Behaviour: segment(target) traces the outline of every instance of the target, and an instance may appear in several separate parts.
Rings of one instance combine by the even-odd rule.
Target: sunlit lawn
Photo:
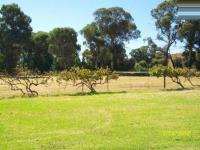
[[[0,150],[17,150],[42,149],[59,150],[63,149],[76,150],[134,150],[142,150],[150,149],[155,150],[159,149],[178,150],[200,150],[200,94],[199,90],[195,90],[175,91],[177,90],[164,91],[159,88],[129,88],[129,90],[122,86],[128,83],[129,78],[127,82],[121,83],[121,88],[116,88],[113,93],[103,93],[96,95],[87,95],[83,96],[75,95],[63,95],[63,93],[59,96],[44,96],[36,98],[5,98],[0,101]],[[142,78],[141,83],[145,81]]]

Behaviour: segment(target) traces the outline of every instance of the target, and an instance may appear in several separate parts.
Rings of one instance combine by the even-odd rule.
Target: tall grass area
[[[155,78],[122,77],[116,82],[111,83],[110,88],[110,92],[102,93],[107,90],[102,87],[98,87],[101,93],[93,95],[86,95],[82,96],[76,93],[80,90],[68,87],[65,89],[52,85],[52,89],[50,88],[49,93],[41,88],[43,96],[35,98],[27,98],[17,97],[17,93],[9,91],[6,87],[2,86],[2,90],[7,91],[0,101],[0,149],[5,150],[30,150],[34,149],[41,150],[128,150],[143,150],[150,149],[155,150],[159,149],[174,150],[200,150],[200,93],[198,89],[176,90],[176,86],[169,82],[170,90],[162,90],[162,81]],[[10,99],[11,95],[16,97]]]

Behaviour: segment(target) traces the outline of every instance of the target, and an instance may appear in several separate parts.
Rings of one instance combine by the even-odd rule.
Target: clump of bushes
[[[98,85],[105,84],[107,84],[107,88],[108,90],[109,81],[112,80],[116,80],[118,79],[118,75],[114,72],[111,72],[111,70],[107,68],[106,69],[100,68],[96,70],[82,69],[84,68],[75,67],[77,68],[71,68],[70,70],[61,72],[58,77],[57,80],[58,83],[61,84],[67,84],[70,82],[71,82],[73,86],[81,87],[82,88],[82,92],[84,91],[84,87],[86,87],[93,93],[97,92],[96,91],[95,87]]]
[[[134,67],[136,71],[141,72],[149,70],[148,69],[147,70],[148,66],[146,62],[147,61],[140,61],[140,62],[135,64]]]

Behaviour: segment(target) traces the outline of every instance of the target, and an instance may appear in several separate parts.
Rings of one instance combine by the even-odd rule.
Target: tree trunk
[[[168,57],[169,59],[168,47],[164,52],[165,60],[164,64],[165,62],[165,66],[168,66]],[[166,87],[166,75],[164,73],[164,90]]]
[[[82,93],[84,93],[84,85],[85,84],[81,83]]]
[[[91,85],[89,88],[91,92],[92,93],[96,93],[96,92],[95,88]]]
[[[173,68],[175,68],[176,67],[172,57],[170,53],[169,57],[171,61]]]
[[[113,57],[113,53],[111,53],[111,70],[114,70],[114,62]]]
[[[186,89],[185,88],[181,82],[178,82],[178,83],[181,87],[182,89]]]
[[[189,50],[188,63],[188,67],[191,68],[192,66],[192,47],[190,46]]]
[[[110,47],[111,53],[111,69],[114,70],[115,68],[115,52],[114,43],[114,39],[110,34],[111,39],[111,43]]]
[[[106,80],[107,88],[107,92],[109,92],[109,81],[108,77],[109,79],[108,75]]]
[[[164,73],[164,90],[166,87],[166,75]]]
[[[171,78],[172,82],[176,83],[180,86],[181,86],[182,89],[186,89],[185,88],[181,82],[181,81],[178,76],[177,78],[176,76],[175,80],[172,76]]]

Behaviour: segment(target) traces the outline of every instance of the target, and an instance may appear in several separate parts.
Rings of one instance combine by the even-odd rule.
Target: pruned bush
[[[191,69],[185,68],[184,67],[183,72],[182,74],[185,79],[193,86],[200,86],[200,85],[195,84],[192,82],[192,78],[199,78],[200,77],[200,73],[198,72],[194,69]]]
[[[40,74],[36,72],[18,70],[14,73],[1,72],[0,76],[0,80],[5,84],[9,86],[13,91],[20,91],[23,97],[24,96],[28,96],[30,97],[37,96],[40,94],[34,88],[40,85],[46,85],[47,83],[51,78],[51,76],[46,74]]]
[[[173,82],[177,84],[182,88],[184,89],[185,88],[180,78],[182,77],[186,79],[192,86],[196,86],[192,83],[191,78],[198,77],[199,77],[199,73],[198,73],[194,70],[193,70],[186,68],[175,68],[163,66],[155,66],[157,67],[153,67],[150,71],[150,73],[152,76],[161,77],[165,77],[163,76],[169,77],[172,81]]]
[[[67,84],[70,82],[71,82],[73,86],[77,86],[82,88],[82,93],[84,89],[84,87],[87,87],[92,93],[96,92],[95,86],[96,87],[97,85],[106,84],[107,84],[107,89],[110,80],[114,80],[118,79],[118,75],[114,72],[111,72],[109,68],[105,69],[101,68],[96,70],[92,70],[80,68],[76,67],[78,68],[72,68],[68,71],[64,71],[60,73],[57,79],[57,82],[60,84]]]

